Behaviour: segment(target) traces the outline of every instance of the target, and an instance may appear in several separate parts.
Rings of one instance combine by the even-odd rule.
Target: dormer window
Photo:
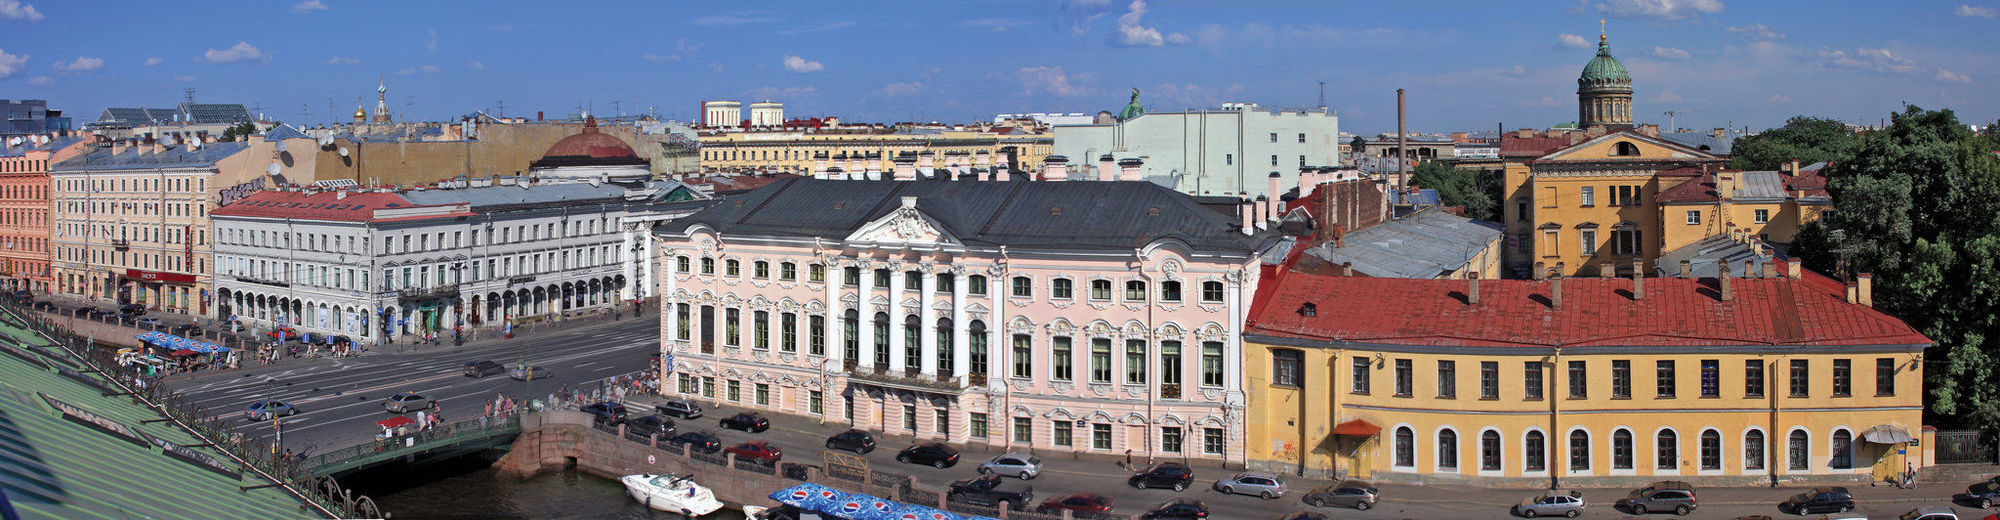
[[[1613,156],[1627,157],[1628,156],[1640,156],[1639,147],[1629,142],[1620,141],[1614,145]]]
[[[1308,302],[1302,304],[1297,312],[1303,317],[1316,317],[1316,304]]]

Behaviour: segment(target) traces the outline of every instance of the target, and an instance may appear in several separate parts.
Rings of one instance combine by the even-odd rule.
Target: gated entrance
[[[1940,464],[1961,463],[2000,463],[1995,456],[1994,445],[1983,439],[1980,430],[1957,430],[1953,431],[1936,431],[1935,461]]]

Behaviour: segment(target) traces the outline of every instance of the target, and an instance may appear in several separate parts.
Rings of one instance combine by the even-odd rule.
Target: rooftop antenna
[[[1670,120],[1668,132],[1680,132],[1676,122],[1677,115],[1698,112],[1695,110],[1670,110],[1663,113],[1668,116],[1669,116]]]
[[[1319,88],[1318,107],[1323,109],[1327,107],[1325,99],[1325,91],[1326,81],[1318,81]]]
[[[504,100],[496,100],[496,107],[493,113],[494,117],[504,117],[504,106],[505,108]]]
[[[613,100],[612,102],[614,109],[614,113],[618,116],[623,116],[621,105],[619,100]]]
[[[194,103],[195,99],[195,93],[196,89],[191,87],[183,88],[185,102],[190,103]]]

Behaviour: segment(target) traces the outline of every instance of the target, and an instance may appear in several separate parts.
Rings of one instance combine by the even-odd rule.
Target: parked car
[[[1572,490],[1552,490],[1524,499],[1513,508],[1513,513],[1529,518],[1558,515],[1574,518],[1581,514],[1586,505],[1581,492]]]
[[[1662,481],[1630,492],[1627,497],[1621,498],[1614,503],[1614,509],[1627,510],[1634,514],[1671,511],[1678,515],[1686,515],[1698,507],[1695,498],[1694,488],[1688,483],[1679,481]]]
[[[985,475],[972,479],[955,481],[949,485],[946,499],[981,506],[1020,510],[1033,498],[1032,487],[1025,484],[1001,479],[998,475]]]
[[[88,318],[100,320],[106,319],[113,316],[113,312],[108,310],[96,308],[88,308],[87,310],[79,309],[79,310],[84,312]]]
[[[159,318],[147,316],[149,317],[140,317],[135,320],[135,324],[141,327],[151,328],[155,328],[161,325]]]
[[[1968,485],[1966,493],[1955,496],[1953,501],[1975,505],[1982,509],[1990,508],[1995,504],[2000,502],[2000,484],[1990,480]]]
[[[477,361],[470,361],[465,364],[463,368],[463,373],[466,377],[481,378],[491,375],[499,374],[507,371],[503,365],[492,361],[482,360]]]
[[[876,443],[869,432],[857,429],[851,429],[829,437],[825,444],[828,449],[835,449],[849,451],[859,454],[865,454],[875,449]]]
[[[1066,510],[1076,513],[1097,514],[1109,514],[1112,509],[1112,500],[1099,494],[1086,492],[1079,492],[1067,496],[1051,498],[1045,501],[1037,508],[1037,512],[1048,514],[1058,514]]]
[[[725,453],[732,454],[738,459],[747,460],[766,465],[773,465],[782,459],[781,449],[764,441],[751,441],[732,446],[724,450]]]
[[[145,314],[148,310],[145,304],[141,304],[133,303],[121,305],[118,310],[120,314],[127,316],[140,316]]]
[[[543,367],[532,365],[515,365],[510,372],[510,377],[517,380],[529,381],[533,380],[544,379],[551,377],[550,371]]]
[[[1303,499],[1304,503],[1318,507],[1339,506],[1365,510],[1372,508],[1378,497],[1378,489],[1368,482],[1356,480],[1347,480],[1335,484],[1325,485],[1308,492]]]
[[[993,474],[1014,476],[1023,480],[1032,479],[1039,475],[1042,470],[1042,460],[1035,456],[1009,452],[995,457],[979,466],[978,471],[982,474]]]
[[[283,417],[298,414],[299,410],[295,407],[285,402],[274,400],[264,400],[250,404],[245,411],[245,418],[252,421],[263,420],[268,420],[275,416]]]
[[[1172,462],[1156,464],[1144,471],[1137,473],[1128,479],[1128,484],[1139,489],[1146,489],[1154,487],[1169,487],[1176,491],[1184,491],[1190,484],[1194,478],[1192,469],[1183,464]]]
[[[628,418],[628,410],[621,404],[609,401],[604,401],[580,407],[580,411],[593,415],[595,422],[606,424],[615,425],[622,423]]]
[[[720,427],[727,429],[739,430],[751,433],[759,433],[769,429],[769,421],[760,415],[752,412],[744,412],[720,420]]]
[[[53,303],[46,301],[37,301],[31,304],[31,309],[50,312],[57,312],[57,308]]]
[[[683,399],[670,399],[666,403],[656,406],[656,411],[661,414],[682,419],[691,419],[700,418],[703,414],[702,408],[696,403]]]
[[[904,449],[897,455],[896,460],[905,463],[930,465],[940,469],[955,466],[959,458],[959,451],[940,442],[920,445],[914,445]]]
[[[171,327],[168,331],[172,334],[179,335],[186,337],[203,335],[203,331],[200,327],[193,324],[182,324]]]
[[[425,409],[430,406],[430,400],[423,396],[415,393],[404,392],[393,395],[385,400],[384,405],[386,410],[393,413],[404,413],[409,411]]]
[[[697,431],[680,433],[667,439],[666,442],[672,446],[689,445],[694,453],[714,454],[722,450],[720,438],[712,433]]]
[[[1138,517],[1143,520],[1191,520],[1208,518],[1209,508],[1205,503],[1194,499],[1180,498],[1161,504]]]
[[[621,423],[625,426],[627,435],[635,435],[648,437],[657,436],[671,436],[677,431],[674,421],[655,414],[628,419]]]
[[[1954,510],[1950,506],[1935,505],[1921,507],[1912,510],[1900,516],[1898,520],[1959,520],[1959,518]]]
[[[1789,498],[1779,504],[1779,511],[1794,514],[1826,513],[1835,512],[1847,512],[1856,508],[1851,494],[1843,487],[1817,487]]]
[[[1277,477],[1266,473],[1248,472],[1243,472],[1218,481],[1212,488],[1226,494],[1241,494],[1258,496],[1265,499],[1275,499],[1284,495],[1286,491],[1285,483]]]
[[[1293,512],[1271,517],[1271,520],[1329,520],[1329,518],[1322,514],[1311,512]]]

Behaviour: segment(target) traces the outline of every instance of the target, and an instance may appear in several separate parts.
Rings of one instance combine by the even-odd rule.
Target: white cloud
[[[806,73],[822,71],[824,67],[820,62],[808,60],[797,56],[788,55],[783,57],[783,66],[787,71],[795,73]]]
[[[1183,33],[1169,33],[1164,35],[1157,29],[1140,25],[1142,18],[1149,10],[1145,0],[1134,0],[1129,4],[1128,11],[1117,19],[1118,38],[1114,42],[1127,46],[1149,46],[1156,47],[1170,44],[1182,45],[1192,41]]]
[[[173,78],[177,81],[182,82],[194,82],[196,79],[196,77],[192,75],[178,75]]]
[[[405,76],[415,75],[417,71],[414,67],[406,67],[396,71],[397,74]]]
[[[357,65],[362,63],[362,61],[358,59],[338,56],[335,56],[326,61],[326,65]]]
[[[1724,28],[1727,32],[1740,34],[1750,38],[1762,40],[1777,40],[1786,38],[1786,35],[1777,32],[1761,23],[1756,23],[1746,26],[1735,26]]]
[[[42,86],[50,85],[56,82],[54,78],[47,76],[38,76],[27,79],[27,83],[31,85]]]
[[[436,73],[441,71],[441,68],[435,65],[428,64],[421,67],[421,72],[426,73]]]
[[[1914,60],[1893,56],[1890,50],[1860,47],[1853,53],[1838,50],[1822,49],[1818,55],[1824,65],[1829,66],[1870,70],[1887,73],[1918,74],[1924,72],[1924,68],[1918,65]]]
[[[25,22],[36,22],[45,18],[34,6],[14,0],[0,0],[0,19]]]
[[[150,57],[145,60],[145,64],[148,66],[154,66],[159,64],[163,62],[163,59],[159,57]]]
[[[690,44],[685,38],[676,40],[674,53],[665,55],[649,53],[642,54],[642,58],[654,63],[677,62],[684,59],[701,48],[703,44]]]
[[[1666,92],[1664,91],[1654,97],[1653,102],[1659,103],[1668,102],[1678,102],[1685,101],[1685,99],[1671,92]]]
[[[433,28],[427,28],[426,32],[429,38],[426,47],[427,54],[433,54],[437,51],[438,45],[438,32]]]
[[[1674,21],[1698,16],[1702,14],[1715,14],[1724,11],[1724,4],[1719,0],[1606,0],[1595,5],[1598,10],[1612,17],[1627,18],[1646,18],[1664,21]]]
[[[1682,60],[1688,59],[1692,56],[1688,51],[1677,48],[1658,46],[1654,46],[1649,53],[1654,57],[1663,59]]]
[[[472,60],[468,62],[468,67],[473,70],[486,70],[487,67],[479,60]]]
[[[815,94],[816,90],[813,86],[795,87],[787,87],[783,88],[766,86],[746,91],[747,97],[762,99],[776,99],[806,97]]]
[[[1768,102],[1775,104],[1787,104],[1792,102],[1793,100],[1784,94],[1778,93],[1780,94],[1774,94],[1769,98]]]
[[[1954,14],[1960,17],[1993,19],[1992,18],[2000,17],[2000,9],[1967,5],[1962,4],[1956,7]]]
[[[1594,45],[1585,38],[1581,36],[1572,34],[1559,34],[1558,38],[1560,47],[1584,49],[1594,48]]]
[[[699,26],[729,26],[777,21],[775,18],[751,15],[747,13],[732,13],[699,17],[689,21],[691,24]]]
[[[30,56],[25,54],[19,55],[14,55],[6,53],[4,49],[0,49],[0,78],[5,78],[24,67]]]
[[[80,57],[72,62],[58,62],[53,64],[54,69],[62,72],[77,73],[96,71],[103,67],[104,60],[100,58],[90,57]]]
[[[641,54],[642,59],[644,59],[654,63],[659,63],[679,61],[684,58],[678,55],[660,55],[649,53]]]
[[[895,97],[909,95],[919,93],[926,89],[926,85],[921,82],[900,82],[889,84],[880,90],[880,93],[886,97]]]
[[[1940,68],[1935,77],[1938,81],[1953,83],[1972,83],[1973,81],[1970,77]]]
[[[1025,21],[1009,18],[983,18],[963,21],[963,25],[988,28],[988,32],[1002,32],[1014,27],[1026,25]]]
[[[296,13],[309,13],[315,11],[327,10],[329,7],[320,0],[307,0],[293,5],[291,12]]]
[[[203,56],[203,60],[214,63],[228,63],[250,61],[269,61],[269,56],[247,42],[238,41],[239,43],[224,50],[208,49]]]
[[[1025,95],[1032,95],[1039,91],[1063,97],[1086,95],[1094,93],[1096,89],[1081,84],[1083,79],[1080,74],[1076,85],[1072,83],[1072,78],[1060,67],[1043,67],[1025,67],[1018,70],[1014,76],[1022,84]]]

